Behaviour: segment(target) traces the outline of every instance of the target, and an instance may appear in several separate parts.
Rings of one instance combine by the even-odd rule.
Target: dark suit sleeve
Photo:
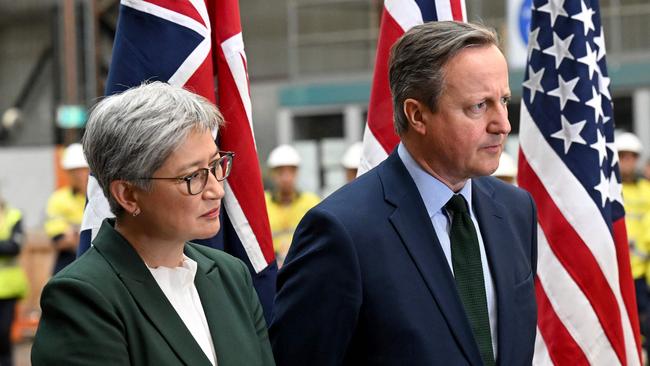
[[[95,287],[83,281],[72,278],[54,278],[48,284],[43,291],[41,298],[42,315],[31,354],[33,366],[45,365],[49,366],[64,365],[126,365],[130,364],[127,344],[123,335],[124,331],[122,324],[109,303]]]
[[[242,274],[245,279],[246,284],[245,288],[248,288],[250,303],[255,324],[255,328],[260,344],[260,348],[262,359],[262,365],[274,366],[275,364],[269,340],[269,336],[267,326],[262,307],[257,294],[253,286],[251,275],[247,267],[243,262],[239,261],[241,265]]]
[[[298,366],[341,365],[354,332],[361,303],[361,280],[358,259],[347,230],[333,215],[317,207],[308,212],[297,229],[285,264],[278,275],[278,291],[275,299],[273,320],[270,329],[271,342],[277,365],[285,366]]]

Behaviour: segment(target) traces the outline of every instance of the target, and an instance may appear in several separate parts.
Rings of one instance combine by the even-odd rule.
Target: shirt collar
[[[402,143],[399,143],[397,151],[399,156],[415,183],[424,203],[430,218],[440,211],[454,194],[452,190],[439,180],[424,170],[420,166],[414,159]],[[470,212],[472,212],[472,182],[469,178],[459,193],[464,197],[468,204]]]

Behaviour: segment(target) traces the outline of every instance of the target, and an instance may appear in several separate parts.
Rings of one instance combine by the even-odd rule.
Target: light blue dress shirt
[[[452,190],[439,180],[421,168],[401,142],[397,150],[399,156],[415,183],[422,198],[440,244],[447,260],[453,277],[453,268],[451,254],[450,232],[451,220],[450,214],[444,207],[454,194]],[[489,267],[484,244],[479,226],[473,210],[471,197],[472,183],[470,178],[458,193],[463,196],[468,204],[471,217],[475,227],[479,243],[485,286],[493,349],[495,360],[497,355],[497,322],[496,299],[493,281]]]

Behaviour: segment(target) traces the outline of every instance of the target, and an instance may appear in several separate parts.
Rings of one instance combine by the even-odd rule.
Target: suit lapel
[[[158,285],[148,269],[132,246],[105,220],[99,233],[93,244],[97,249],[111,265],[139,306],[144,316],[148,318],[181,360],[188,365],[212,365]]]
[[[378,173],[384,187],[385,200],[396,207],[389,218],[425,282],[448,324],[450,329],[465,355],[471,364],[478,365],[482,363],[479,352],[473,337],[470,325],[464,313],[452,274],[421,197],[414,182],[395,151],[387,159]]]
[[[514,288],[514,280],[509,259],[508,248],[514,239],[504,221],[508,210],[493,198],[493,188],[485,180],[475,179],[473,183],[473,205],[485,247],[490,269],[495,285],[495,291],[497,300],[498,364],[507,365],[511,363],[511,355],[507,352],[513,347],[506,347],[514,342],[516,331],[514,322],[508,320],[516,310],[513,292]]]
[[[209,327],[215,349],[218,366],[239,365],[241,360],[235,338],[230,333],[224,330],[233,329],[242,326],[237,323],[238,317],[233,312],[233,305],[227,302],[226,291],[219,269],[213,260],[205,256],[190,246],[186,246],[186,255],[196,261],[198,265],[195,282]]]

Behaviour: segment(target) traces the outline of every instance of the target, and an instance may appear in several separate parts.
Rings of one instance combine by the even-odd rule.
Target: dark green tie
[[[481,355],[484,365],[495,365],[492,344],[487,304],[483,272],[478,238],[474,225],[468,210],[466,202],[462,195],[456,193],[444,207],[452,213],[452,221],[450,235],[452,262],[456,285]]]

